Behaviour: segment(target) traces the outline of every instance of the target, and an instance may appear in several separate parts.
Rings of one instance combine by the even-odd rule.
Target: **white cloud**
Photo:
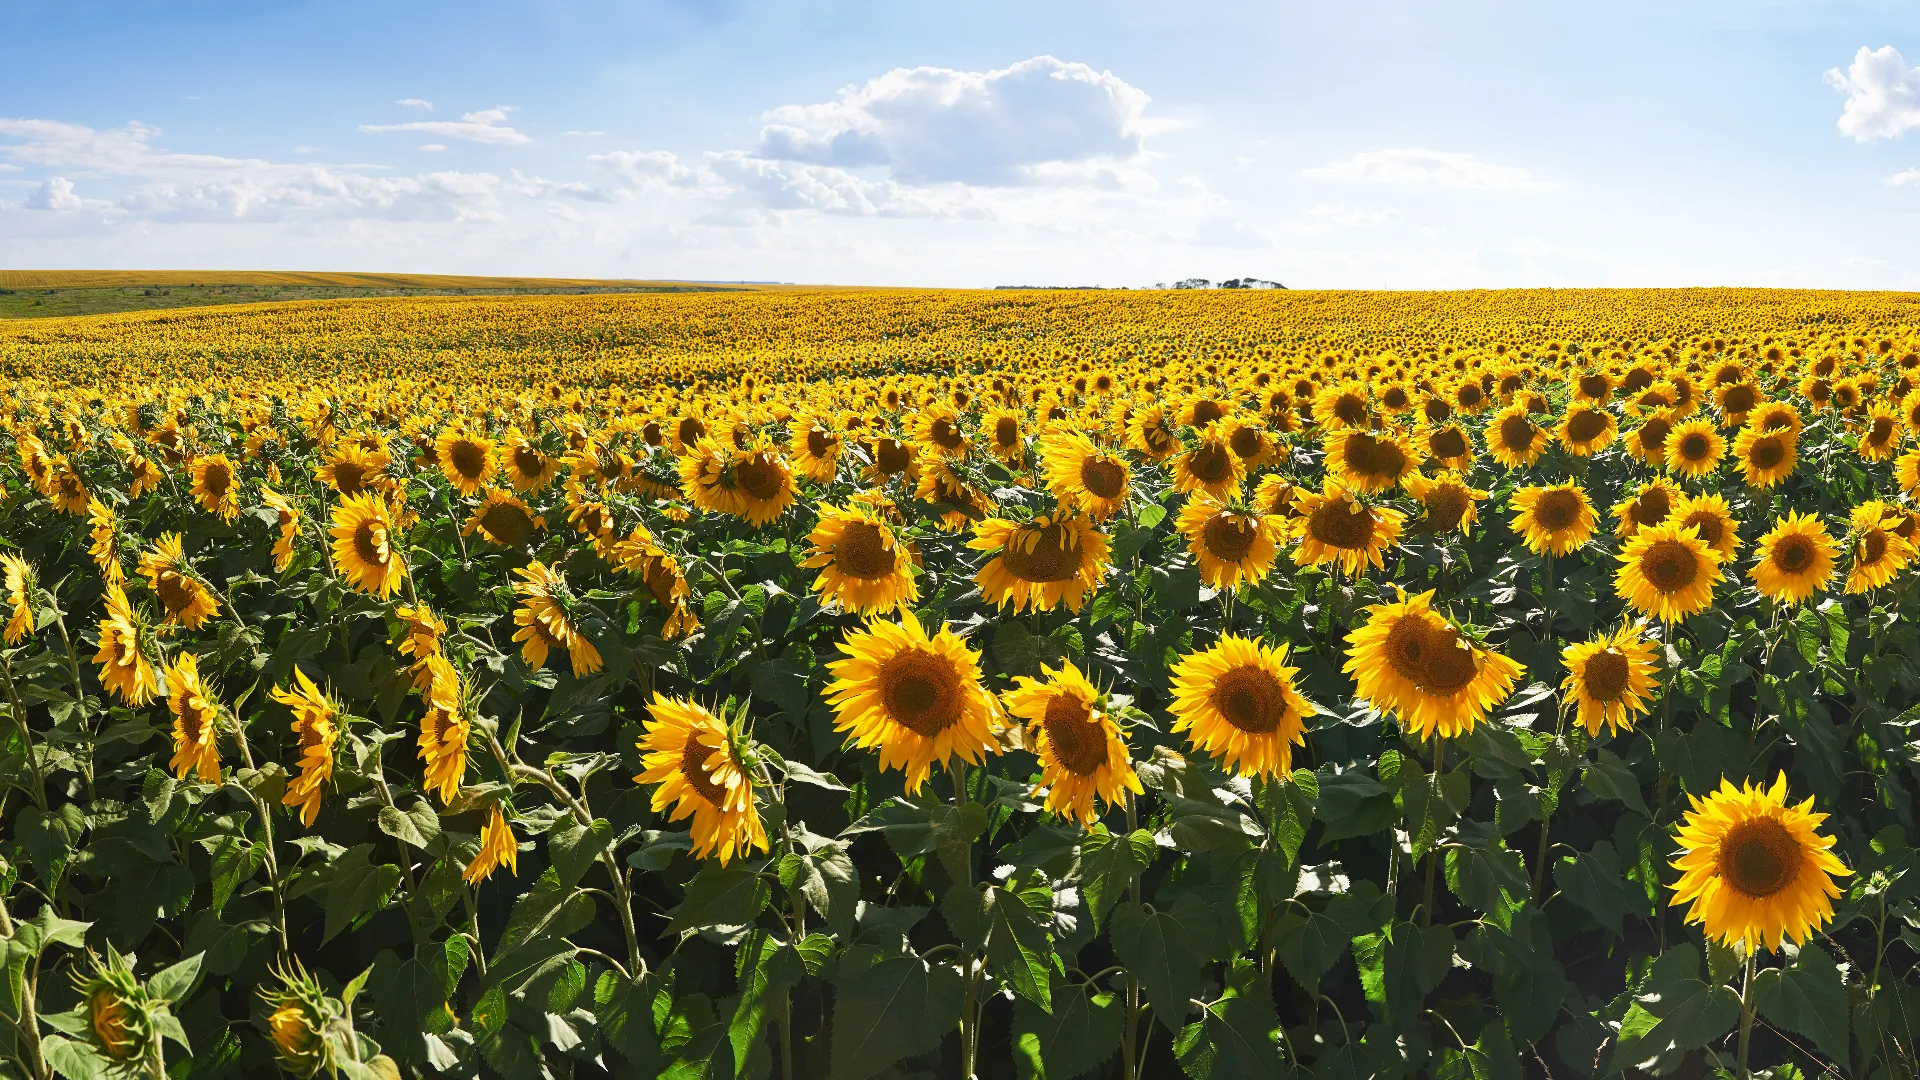
[[[603,137],[607,133],[603,131],[592,131],[568,130],[561,133],[563,137]]]
[[[417,108],[430,112],[434,109],[433,102],[417,98],[405,98],[396,100],[394,104],[402,107]]]
[[[509,105],[463,114],[461,121],[418,121],[388,125],[360,125],[359,132],[373,134],[403,132],[419,133],[495,145],[516,145],[532,143],[531,138],[507,124],[507,114],[513,109]]]
[[[785,106],[769,111],[754,157],[836,168],[886,167],[896,182],[919,185],[953,182],[990,186],[1016,186],[1044,180],[1043,167],[1065,163],[1110,163],[1136,160],[1144,154],[1144,137],[1161,124],[1145,116],[1149,96],[1111,73],[1041,55],[999,70],[970,72],[928,67],[897,69],[841,92],[837,100],[823,104]]]
[[[1920,168],[1909,168],[1898,173],[1885,177],[1882,182],[1888,186],[1900,187],[1920,184]]]
[[[73,183],[64,177],[55,176],[47,179],[28,196],[25,204],[28,209],[55,211],[69,211],[81,209],[84,205],[83,200],[76,194]]]
[[[447,146],[443,144],[429,143],[416,147],[419,151],[436,153],[447,151]]]
[[[697,182],[694,170],[680,163],[676,155],[668,151],[613,151],[603,154],[588,155],[585,160],[590,168],[612,177],[620,187],[631,190],[662,186],[691,187]]]
[[[986,212],[969,188],[957,184],[931,188],[908,186],[889,180],[870,180],[838,167],[768,159],[737,151],[706,154],[705,169],[713,178],[771,210],[811,210],[833,215],[903,217],[982,217]]]
[[[1342,226],[1371,227],[1401,220],[1402,216],[1398,210],[1391,208],[1374,211],[1368,211],[1350,207],[1343,203],[1314,205],[1305,211],[1309,216],[1332,225]]]
[[[1445,152],[1416,148],[1397,148],[1362,152],[1344,161],[1303,169],[1302,175],[1309,178],[1352,182],[1409,186],[1430,184],[1461,189],[1513,191],[1544,189],[1553,186],[1537,179],[1526,169],[1485,162],[1470,154]]]
[[[1823,74],[1828,85],[1848,96],[1836,125],[1843,134],[1860,142],[1896,137],[1911,128],[1920,127],[1920,68],[1909,68],[1901,54],[1891,44],[1874,51],[1864,46],[1858,49],[1848,70],[1830,69]]]

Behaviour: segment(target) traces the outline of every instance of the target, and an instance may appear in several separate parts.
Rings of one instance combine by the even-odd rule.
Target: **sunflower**
[[[1761,431],[1786,430],[1797,436],[1804,426],[1804,420],[1797,408],[1786,402],[1766,402],[1755,409],[1748,417],[1747,425]]]
[[[1635,611],[1670,623],[1711,607],[1714,585],[1722,579],[1721,556],[1701,538],[1697,530],[1671,520],[1639,529],[1624,545],[1615,579],[1615,590]]]
[[[1673,511],[1672,519],[1684,527],[1693,527],[1705,542],[1719,553],[1723,561],[1730,560],[1736,556],[1740,545],[1737,522],[1725,497],[1717,493],[1708,493],[1696,496],[1683,496]]]
[[[1455,422],[1428,428],[1425,434],[1425,453],[1428,459],[1446,469],[1458,471],[1466,469],[1474,459],[1475,453],[1472,442],[1465,429]]]
[[[1509,506],[1515,512],[1510,528],[1522,537],[1528,549],[1536,554],[1566,555],[1587,545],[1595,534],[1598,518],[1583,488],[1569,481],[1561,485],[1527,487],[1516,490],[1510,499]]]
[[[422,692],[424,707],[418,741],[418,755],[424,762],[424,785],[427,790],[438,794],[443,804],[451,804],[461,791],[467,767],[467,753],[471,730],[459,675],[444,655],[436,652],[425,660],[428,675],[426,688]]]
[[[1631,497],[1615,505],[1613,512],[1616,518],[1616,534],[1623,540],[1629,539],[1640,529],[1667,521],[1684,497],[1682,490],[1670,480],[1656,477],[1642,482]]]
[[[299,774],[287,782],[281,804],[297,808],[302,825],[312,827],[323,799],[323,788],[333,778],[334,752],[340,733],[336,720],[338,713],[336,705],[324,695],[303,670],[295,667],[295,687],[291,691],[277,686],[270,692],[271,699],[288,707],[293,713],[292,729],[299,749]]]
[[[1096,590],[1108,570],[1109,550],[1108,538],[1085,519],[1071,514],[1040,515],[1025,525],[994,516],[976,523],[968,548],[993,554],[974,577],[985,599],[1003,608],[1049,610],[1062,603],[1077,614],[1089,595]]]
[[[679,470],[683,485],[694,504],[704,510],[739,517],[758,528],[776,519],[795,503],[797,491],[787,463],[765,438],[757,438],[747,450],[703,438],[690,453],[680,459]]]
[[[1650,416],[1637,427],[1626,433],[1623,441],[1630,456],[1643,463],[1654,466],[1666,466],[1670,438],[1675,426],[1669,410],[1662,410]]]
[[[665,612],[661,634],[665,640],[672,641],[689,635],[701,625],[690,609],[691,589],[675,557],[661,548],[644,525],[637,525],[628,537],[615,543],[612,551],[614,565],[624,572],[641,577],[649,592]]]
[[[1088,436],[1077,430],[1061,427],[1042,435],[1039,446],[1047,485],[1062,507],[1076,509],[1095,522],[1103,522],[1126,505],[1130,488],[1130,470],[1122,458],[1098,447]]]
[[[1359,576],[1369,564],[1376,569],[1384,569],[1383,552],[1398,541],[1405,515],[1393,508],[1368,506],[1331,476],[1324,478],[1321,492],[1300,489],[1293,502],[1298,515],[1289,521],[1291,536],[1298,542],[1292,557],[1297,566],[1333,564],[1350,576]]]
[[[984,427],[990,452],[1009,468],[1019,469],[1026,461],[1026,446],[1020,413],[1008,408],[997,408],[988,413]]]
[[[1256,511],[1263,514],[1280,516],[1284,519],[1290,519],[1298,515],[1295,498],[1298,489],[1289,477],[1275,473],[1263,477],[1257,486],[1251,501]]]
[[[391,459],[387,452],[366,450],[353,442],[342,444],[330,454],[327,460],[315,468],[315,475],[341,495],[349,497],[362,494],[371,486],[379,482]]]
[[[935,454],[953,460],[965,459],[972,446],[972,439],[962,428],[960,415],[951,406],[938,404],[915,413],[908,434],[917,444]]]
[[[1182,445],[1173,428],[1166,405],[1154,404],[1134,411],[1126,422],[1126,444],[1155,461],[1161,461],[1178,451]]]
[[[1743,425],[1748,416],[1763,400],[1758,385],[1741,378],[1717,386],[1713,393],[1714,406],[1728,425]]]
[[[1273,567],[1278,548],[1287,536],[1286,520],[1278,515],[1243,512],[1201,493],[1188,498],[1176,519],[1176,529],[1183,535],[1204,584],[1215,589],[1235,590],[1243,583],[1258,584]]]
[[[401,655],[409,658],[414,688],[426,692],[430,687],[432,672],[426,660],[441,653],[441,641],[447,630],[446,624],[424,603],[412,606],[399,606],[394,613],[401,623],[401,637],[397,644],[397,650]]]
[[[1041,665],[1041,679],[1018,675],[1014,687],[1001,695],[1008,715],[1029,721],[1029,742],[1041,762],[1041,786],[1046,787],[1045,810],[1089,826],[1099,817],[1099,801],[1112,805],[1121,802],[1126,791],[1141,794],[1144,790],[1132,765],[1124,732],[1103,708],[1104,698],[1069,660],[1056,669]]]
[[[1853,873],[1830,852],[1835,840],[1816,831],[1828,815],[1812,811],[1813,799],[1791,807],[1783,771],[1768,789],[1749,782],[1737,788],[1724,777],[1719,788],[1704,799],[1689,796],[1692,807],[1676,835],[1681,848],[1671,866],[1681,871],[1670,905],[1690,904],[1685,921],[1701,923],[1707,937],[1731,946],[1739,942],[1749,951],[1760,945],[1778,951],[1788,939],[1802,945],[1833,917],[1832,900],[1842,895],[1833,879]]]
[[[87,486],[65,457],[54,458],[52,466],[52,479],[48,496],[55,507],[62,512],[76,516],[84,515],[93,497]]]
[[[817,509],[817,521],[808,538],[813,550],[800,566],[819,569],[811,589],[821,594],[821,600],[842,610],[867,616],[891,610],[919,599],[918,585],[912,572],[912,551],[880,513],[870,506],[851,502],[843,506],[823,502]]]
[[[1406,491],[1424,506],[1425,513],[1420,525],[1420,532],[1432,534],[1456,531],[1466,535],[1477,520],[1476,503],[1488,499],[1489,492],[1470,487],[1460,473],[1450,469],[1431,477],[1418,473],[1410,475],[1405,482]]]
[[[509,427],[499,447],[500,469],[516,492],[525,495],[535,494],[549,485],[558,474],[561,462],[529,441],[518,427]]]
[[[917,795],[935,764],[949,766],[956,755],[969,764],[979,764],[987,752],[1000,752],[995,734],[1001,718],[993,696],[982,686],[978,654],[944,626],[930,638],[913,612],[904,610],[898,623],[870,621],[865,630],[852,633],[839,647],[848,656],[827,665],[835,680],[826,690],[827,701],[836,711],[835,731],[847,733],[850,746],[879,750],[881,768],[904,771],[906,792]]]
[[[489,818],[482,829],[478,851],[463,871],[463,881],[470,886],[476,886],[485,880],[499,867],[505,866],[510,874],[517,876],[518,843],[499,804],[492,805]]]
[[[352,588],[386,600],[399,588],[406,573],[406,563],[397,545],[394,526],[387,503],[377,495],[363,492],[345,497],[331,515],[332,556],[338,570]]]
[[[1364,430],[1370,427],[1373,415],[1366,386],[1360,383],[1347,383],[1328,387],[1315,394],[1311,404],[1312,417],[1319,426],[1327,431],[1350,430]]]
[[[1850,530],[1852,562],[1844,588],[1848,594],[1861,593],[1885,585],[1916,557],[1914,544],[1896,530],[1909,519],[1905,512],[1880,500],[1871,500],[1855,507],[1850,515]]]
[[[1711,421],[1703,418],[1693,418],[1676,424],[1666,442],[1665,462],[1669,472],[1682,476],[1696,478],[1707,476],[1717,467],[1726,450],[1726,441]]]
[[[37,587],[37,578],[34,568],[21,557],[11,554],[0,554],[0,586],[3,586],[9,615],[0,638],[7,645],[16,645],[36,629],[35,624],[34,597]]]
[[[1225,420],[1228,444],[1237,458],[1249,469],[1259,467],[1280,452],[1280,447],[1263,424],[1256,420],[1240,419]]]
[[[536,514],[515,493],[497,488],[488,488],[482,501],[468,518],[462,529],[462,535],[478,534],[492,545],[504,548],[522,548],[546,525],[544,517]]]
[[[1172,490],[1181,493],[1204,492],[1218,499],[1225,499],[1238,494],[1246,476],[1246,463],[1232,450],[1221,425],[1211,424],[1201,431],[1197,445],[1176,459],[1172,472]]]
[[[1344,486],[1366,494],[1376,493],[1393,488],[1420,464],[1413,445],[1400,436],[1387,432],[1376,434],[1363,431],[1346,431],[1329,436],[1325,442],[1325,466],[1327,477],[1339,479]]]
[[[436,464],[443,475],[463,497],[471,496],[490,483],[498,470],[494,441],[488,438],[458,430],[450,426],[441,430],[433,442]]]
[[[1597,406],[1582,404],[1569,409],[1559,429],[1559,437],[1562,445],[1575,456],[1590,457],[1611,444],[1617,434],[1617,424],[1612,414]]]
[[[910,479],[917,475],[915,471],[918,455],[913,444],[894,437],[883,435],[873,440],[867,451],[871,464],[862,470],[862,478],[866,483],[878,484],[895,476],[906,476]]]
[[[1866,423],[1858,438],[1858,452],[1863,459],[1870,461],[1881,461],[1890,459],[1898,447],[1902,434],[1898,414],[1881,402],[1874,402],[1867,410]]]
[[[577,603],[562,574],[546,563],[535,561],[514,571],[522,580],[513,584],[513,591],[523,599],[514,612],[515,633],[512,640],[522,643],[521,657],[530,669],[538,670],[545,666],[551,649],[564,649],[568,654],[573,674],[577,679],[598,671],[603,667],[601,655],[575,622],[574,610]]]
[[[232,461],[224,453],[196,459],[191,468],[191,494],[202,508],[230,525],[240,514],[239,494],[240,486]]]
[[[1223,767],[1243,777],[1289,777],[1292,771],[1292,746],[1304,744],[1306,720],[1320,711],[1297,690],[1294,679],[1299,670],[1285,665],[1289,647],[1286,642],[1270,647],[1259,641],[1227,633],[1210,648],[1183,657],[1171,670],[1173,700],[1168,709],[1175,718],[1171,731],[1185,732],[1192,746],[1219,759]]]
[[[1818,517],[1794,511],[1778,521],[1756,544],[1756,562],[1748,571],[1748,576],[1764,596],[1787,603],[1799,603],[1828,586],[1835,568],[1840,548]]]
[[[1577,718],[1591,736],[1597,736],[1604,724],[1616,735],[1622,730],[1632,730],[1637,717],[1647,714],[1658,668],[1654,643],[1646,639],[1643,624],[1634,624],[1590,641],[1566,646],[1561,655],[1568,673],[1561,687],[1577,707]]]
[[[1734,441],[1733,452],[1748,486],[1761,490],[1768,489],[1778,484],[1794,471],[1797,457],[1797,435],[1791,427],[1765,429],[1750,423],[1739,432]]]
[[[633,779],[642,784],[657,784],[650,803],[655,814],[672,807],[671,822],[691,817],[692,853],[699,859],[717,856],[723,867],[737,854],[743,857],[753,850],[768,851],[768,839],[755,802],[751,775],[743,760],[741,738],[722,720],[697,703],[656,694],[647,708],[651,716],[639,741],[643,771]]]
[[[153,668],[147,657],[148,627],[131,606],[122,587],[116,584],[108,587],[106,594],[106,615],[99,623],[99,645],[93,660],[101,667],[99,678],[105,688],[117,694],[127,706],[139,707],[151,702],[160,690]]]
[[[1358,696],[1370,702],[1375,709],[1395,715],[1404,729],[1423,741],[1430,736],[1451,737],[1467,733],[1510,695],[1524,668],[1519,663],[1472,640],[1431,606],[1433,590],[1407,599],[1367,607],[1368,621],[1348,634],[1348,658],[1342,669],[1355,677]]]
[[[262,500],[266,508],[277,516],[278,533],[271,552],[276,572],[284,572],[290,564],[294,554],[294,545],[299,536],[301,528],[301,514],[288,499],[263,483],[261,489]]]
[[[790,426],[795,472],[816,484],[829,484],[835,479],[845,440],[818,416],[798,416]]]
[[[185,562],[181,534],[170,532],[162,535],[151,549],[140,555],[137,572],[144,577],[166,611],[165,625],[181,625],[188,630],[197,630],[219,611],[219,603],[208,587]]]
[[[168,707],[173,716],[173,756],[169,765],[177,779],[185,779],[192,773],[203,783],[218,783],[222,778],[216,741],[218,733],[218,707],[201,678],[196,653],[184,652],[176,656],[166,678]]]

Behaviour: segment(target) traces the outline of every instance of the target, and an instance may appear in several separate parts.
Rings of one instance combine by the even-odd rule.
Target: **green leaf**
[[[405,811],[392,806],[382,806],[376,820],[382,832],[416,848],[425,850],[440,836],[441,830],[437,813],[429,802],[421,798]]]
[[[991,927],[986,950],[989,969],[1018,995],[1046,1009],[1051,1010],[1050,976],[1053,954],[1045,921],[1051,921],[1052,893],[1044,884],[1029,884],[1015,891],[995,886],[985,892],[991,899]]]
[[[151,994],[169,1003],[177,1003],[183,1000],[197,982],[204,954],[197,953],[151,975],[147,981],[147,988]]]
[[[723,868],[716,863],[707,863],[688,883],[683,901],[673,912],[666,933],[676,933],[713,927],[737,927],[749,925],[771,899],[771,890],[761,875],[737,866]]]
[[[637,1076],[654,1076],[665,1063],[655,1018],[656,1000],[671,1001],[670,991],[661,985],[660,976],[650,973],[637,980],[633,980],[609,970],[596,981],[593,1010],[601,1038],[627,1061]]]
[[[1096,824],[1087,834],[1081,845],[1081,888],[1096,930],[1100,929],[1107,915],[1127,892],[1145,869],[1151,866],[1157,853],[1157,846],[1151,833],[1142,828],[1119,838],[1109,833],[1104,826]]]
[[[790,944],[776,940],[762,930],[750,933],[735,952],[739,999],[728,1025],[728,1038],[732,1045],[733,1061],[746,1062],[754,1043],[759,1038],[769,1013],[806,976],[806,967],[799,952]]]
[[[1324,844],[1347,837],[1368,835],[1385,829],[1400,818],[1400,809],[1395,805],[1393,793],[1377,779],[1357,769],[1343,772],[1322,772],[1318,774],[1318,791],[1313,814],[1325,825],[1320,842]]]
[[[1445,874],[1448,887],[1463,903],[1486,914],[1502,927],[1509,925],[1513,907],[1526,899],[1529,893],[1529,882],[1519,853],[1508,849],[1483,826],[1468,829],[1464,822],[1446,851]]]
[[[1221,997],[1207,1006],[1200,1020],[1186,1027],[1175,1042],[1175,1054],[1182,1068],[1194,1080],[1235,1080],[1242,1077],[1276,1076],[1283,1066],[1279,1048],[1279,1027],[1267,980],[1250,959],[1235,959]]]
[[[1206,955],[1184,924],[1170,914],[1141,904],[1129,903],[1118,906],[1113,912],[1109,935],[1116,955],[1139,980],[1156,1017],[1176,1034],[1184,1028]]]
[[[1739,998],[1725,986],[1710,986],[1700,979],[1700,955],[1695,945],[1681,944],[1657,957],[1622,1021],[1607,1073],[1631,1066],[1662,1075],[1677,1068],[1686,1054],[1724,1035],[1739,1020]]]
[[[253,875],[262,861],[263,853],[257,846],[242,836],[228,835],[221,838],[210,859],[210,908],[216,917],[223,911],[236,889]]]
[[[400,867],[389,864],[372,864],[368,860],[372,850],[372,844],[361,844],[350,849],[335,863],[325,898],[326,920],[322,943],[330,940],[362,916],[379,910],[388,903],[401,878]]]
[[[1641,794],[1638,780],[1622,760],[1609,750],[1603,748],[1597,751],[1597,759],[1583,768],[1582,777],[1588,788],[1600,797],[1621,802],[1637,813],[1647,817],[1648,811]]]
[[[596,818],[588,825],[584,826],[570,816],[549,833],[548,842],[552,865],[562,885],[571,886],[578,885],[588,871],[614,841],[614,828],[605,818]]]
[[[1596,843],[1590,851],[1559,859],[1554,868],[1554,879],[1561,897],[1591,914],[1600,925],[1616,935],[1621,933],[1622,921],[1629,910],[1618,859],[1612,844],[1604,840]]]
[[[834,842],[801,855],[794,886],[801,892],[810,908],[819,913],[833,932],[844,939],[853,933],[860,890],[856,867],[843,843]]]
[[[945,1035],[957,1027],[966,990],[958,972],[947,966],[929,967],[917,957],[896,957],[881,960],[839,987],[832,1016],[830,1080],[866,1080],[904,1058],[933,1050]]]
[[[1090,993],[1055,972],[1051,986],[1052,1013],[1048,1013],[1031,1000],[1023,997],[1014,1000],[1012,1033],[1014,1062],[1019,1080],[1074,1080],[1105,1065],[1117,1052],[1124,1028],[1124,1007],[1114,993]]]
[[[987,809],[976,801],[957,806],[940,803],[917,804],[904,798],[894,798],[844,831],[843,836],[872,831],[882,831],[903,862],[925,854],[936,854],[952,879],[957,882],[972,883],[972,843],[987,829]]]
[[[1312,822],[1319,793],[1318,777],[1308,769],[1296,769],[1287,782],[1272,780],[1263,783],[1262,793],[1267,805],[1267,812],[1273,837],[1285,855],[1286,862],[1291,865],[1297,858],[1299,849]]]
[[[1382,988],[1386,1023],[1399,1029],[1410,1027],[1421,1016],[1426,996],[1438,987],[1452,967],[1455,939],[1451,929],[1442,923],[1419,928],[1410,922],[1392,926],[1384,943]]]
[[[1349,947],[1351,935],[1333,918],[1318,912],[1303,913],[1296,908],[1281,916],[1275,927],[1275,945],[1287,970],[1302,987],[1310,991],[1317,991],[1320,979]]]
[[[1760,1014],[1770,1022],[1808,1037],[1830,1062],[1849,1061],[1848,1004],[1843,975],[1824,951],[1811,942],[1801,947],[1798,956],[1789,967],[1765,969],[1754,976],[1753,999]]]

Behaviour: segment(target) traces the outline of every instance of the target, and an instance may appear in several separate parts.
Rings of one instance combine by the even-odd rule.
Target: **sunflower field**
[[[791,291],[718,295],[391,299],[239,307],[0,325],[0,1075],[24,1080],[233,1076],[1097,1079],[1920,1075],[1920,534],[1920,297],[1892,294],[1695,290],[1422,294]]]

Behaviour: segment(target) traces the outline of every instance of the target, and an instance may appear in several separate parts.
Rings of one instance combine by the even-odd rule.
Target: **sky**
[[[1609,3],[1393,2],[1291,3],[980,0],[962,4],[717,0],[523,3],[0,0],[0,268],[337,270],[928,286],[1057,285],[1147,286],[1187,278],[1260,277],[1303,289],[1732,285],[1920,289],[1920,4],[1887,2]]]

